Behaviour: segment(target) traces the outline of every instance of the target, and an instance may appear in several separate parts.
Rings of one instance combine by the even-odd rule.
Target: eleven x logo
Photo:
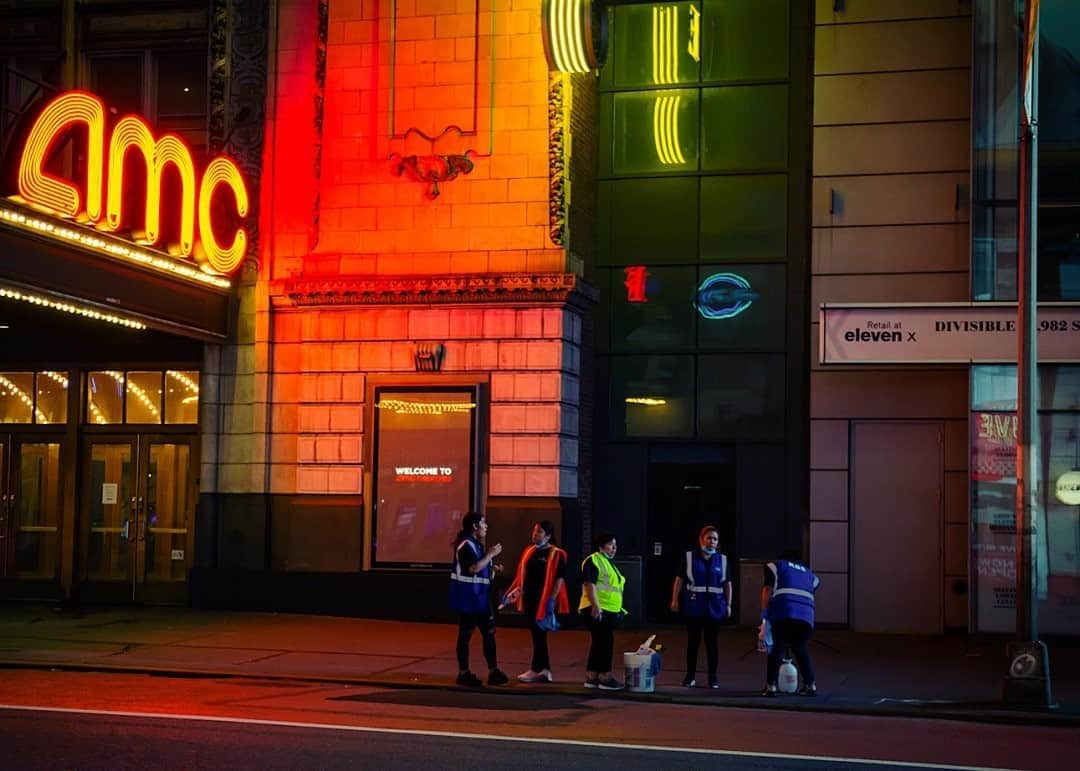
[[[843,337],[846,342],[882,343],[894,343],[917,342],[916,331],[902,329],[902,322],[896,321],[866,321],[865,328],[859,327],[845,331]]]

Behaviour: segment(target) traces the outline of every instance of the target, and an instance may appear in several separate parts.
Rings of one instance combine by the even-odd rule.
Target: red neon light
[[[624,284],[627,290],[627,301],[633,303],[643,303],[648,302],[646,291],[647,273],[647,268],[644,266],[632,266],[624,268],[625,277]]]
[[[222,246],[214,235],[211,201],[218,185],[226,185],[232,190],[237,214],[242,218],[248,214],[249,202],[246,186],[237,166],[229,158],[217,157],[209,163],[198,187],[191,151],[177,136],[167,134],[156,140],[146,123],[134,116],[125,116],[114,126],[109,142],[107,201],[103,229],[116,231],[123,225],[123,165],[129,150],[138,149],[146,164],[145,243],[155,244],[161,239],[160,218],[162,176],[166,167],[172,165],[179,175],[181,186],[179,256],[194,255],[203,269],[211,273],[232,273],[243,259],[247,244],[246,231],[237,227],[230,245]],[[102,219],[102,195],[104,187],[105,109],[100,99],[90,93],[72,91],[60,95],[48,103],[34,123],[24,146],[18,173],[18,193],[25,201],[64,217],[84,216],[95,224]],[[83,123],[88,129],[86,200],[82,202],[79,189],[69,181],[45,174],[43,167],[58,138],[69,129]],[[198,239],[196,235],[196,211],[198,219]]]

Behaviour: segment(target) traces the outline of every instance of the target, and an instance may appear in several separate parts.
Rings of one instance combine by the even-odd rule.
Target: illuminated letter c
[[[195,253],[204,268],[210,268],[212,272],[228,274],[234,271],[243,259],[246,249],[246,231],[242,228],[237,228],[231,245],[225,248],[217,242],[212,226],[211,202],[217,186],[224,184],[229,186],[234,194],[237,212],[240,217],[244,217],[248,212],[249,203],[248,196],[242,175],[233,161],[224,157],[216,157],[208,164],[203,175],[199,196],[199,234],[205,254]]]

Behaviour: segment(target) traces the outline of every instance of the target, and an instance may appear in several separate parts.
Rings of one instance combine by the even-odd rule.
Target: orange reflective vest
[[[537,621],[543,619],[549,601],[553,595],[559,564],[565,565],[568,558],[567,552],[553,545],[549,545],[550,555],[547,563],[545,581],[536,616]],[[525,577],[526,565],[537,549],[536,545],[531,545],[525,548],[520,559],[514,581],[507,592],[517,589],[523,589]],[[569,604],[564,581],[555,598],[555,613],[569,613]],[[524,612],[524,598],[523,594],[517,598],[516,605],[518,610]]]

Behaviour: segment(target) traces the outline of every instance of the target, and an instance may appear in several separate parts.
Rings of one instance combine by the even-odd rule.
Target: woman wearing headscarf
[[[518,609],[529,619],[533,650],[530,669],[518,675],[519,682],[553,682],[547,640],[547,636],[554,614],[570,612],[565,586],[567,553],[554,544],[555,527],[552,522],[545,520],[535,523],[531,535],[531,544],[523,550],[514,581],[503,600],[504,604],[516,603]]]

